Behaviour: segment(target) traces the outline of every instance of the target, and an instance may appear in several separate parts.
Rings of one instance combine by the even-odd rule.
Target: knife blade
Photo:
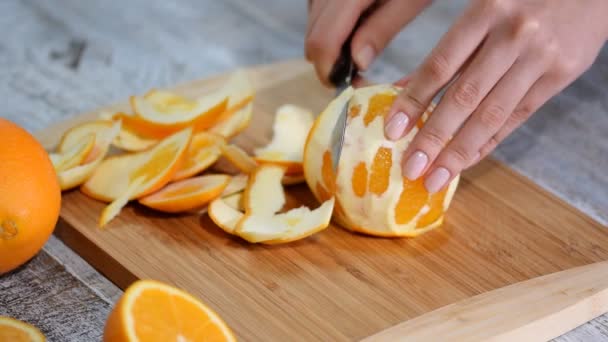
[[[373,2],[361,15],[357,21],[351,32],[341,47],[340,53],[329,75],[329,80],[336,88],[336,92],[335,96],[338,97],[342,92],[350,87],[354,78],[358,73],[358,69],[352,58],[351,49],[351,45],[354,34],[363,22],[375,8],[376,2]],[[330,149],[333,173],[336,174],[341,154],[342,147],[344,142],[344,137],[347,120],[347,113],[350,101],[348,101],[344,106],[341,111],[335,125],[332,130],[330,142]]]

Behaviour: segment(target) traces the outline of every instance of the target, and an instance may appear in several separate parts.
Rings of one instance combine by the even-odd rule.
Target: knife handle
[[[329,80],[334,86],[339,87],[345,83],[350,83],[357,74],[358,72],[358,68],[352,59],[351,46],[352,39],[355,33],[360,26],[376,7],[377,2],[373,2],[360,16],[351,32],[341,47],[340,53],[329,75]]]

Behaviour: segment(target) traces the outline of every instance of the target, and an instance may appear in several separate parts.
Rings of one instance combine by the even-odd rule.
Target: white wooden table
[[[9,118],[34,133],[49,124],[144,91],[206,76],[243,66],[302,57],[306,22],[306,0],[236,0],[214,1],[192,0],[115,0],[93,1],[71,0],[1,0],[0,5],[0,116]],[[574,84],[549,103],[494,153],[496,157],[602,223],[608,222],[608,49],[604,48],[595,66]],[[51,341],[95,341],[100,339],[107,313],[122,292],[54,237],[31,263],[0,279],[0,315],[8,315],[31,322],[40,327]],[[438,39],[461,9],[464,0],[437,0],[435,4],[401,34],[368,74],[375,81],[392,81],[412,70]],[[558,339],[562,341],[608,340],[608,314],[584,325]]]

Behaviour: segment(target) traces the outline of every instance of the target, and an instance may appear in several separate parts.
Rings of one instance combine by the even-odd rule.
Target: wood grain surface
[[[608,262],[604,261],[542,276],[494,290],[448,305],[392,327],[367,338],[362,342],[431,341],[533,341],[547,341],[608,311]]]
[[[596,222],[499,163],[489,159],[464,174],[443,228],[414,239],[379,239],[353,234],[336,227],[299,242],[282,246],[267,247],[250,245],[225,234],[206,217],[162,215],[132,204],[103,231],[94,227],[104,204],[88,198],[78,191],[69,192],[64,197],[58,236],[104,274],[123,287],[137,278],[154,278],[182,287],[203,299],[221,314],[243,340],[286,340],[296,336],[304,340],[350,340],[363,338],[398,323],[474,295],[549,273],[608,259],[608,233]],[[320,87],[308,65],[296,61],[280,65],[266,66],[252,73],[257,90],[252,125],[235,141],[249,151],[269,139],[273,111],[281,104],[292,103],[318,111],[327,104],[332,92]],[[289,189],[289,195],[297,202],[312,206],[316,203],[304,185]],[[210,88],[203,80],[183,86],[177,88],[186,95],[200,94]],[[38,135],[48,146],[52,146],[60,132],[53,128]],[[217,78],[210,82],[217,87]],[[57,126],[62,130],[69,124]]]

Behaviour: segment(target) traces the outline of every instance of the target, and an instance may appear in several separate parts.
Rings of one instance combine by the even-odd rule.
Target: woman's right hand
[[[372,0],[309,0],[309,12],[305,46],[306,59],[313,63],[318,77],[324,84],[329,85],[328,76],[339,54],[341,47],[351,32],[361,14],[375,1]],[[433,0],[384,0],[378,1],[374,10],[354,34],[351,46],[353,59],[360,70],[365,71],[378,55],[401,29],[410,22],[425,8],[430,4]]]

